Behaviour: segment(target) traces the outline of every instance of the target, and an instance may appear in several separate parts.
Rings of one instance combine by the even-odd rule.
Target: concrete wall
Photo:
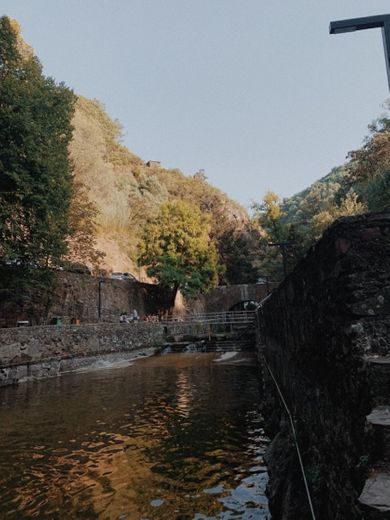
[[[164,343],[164,327],[159,323],[151,323],[135,322],[128,324],[97,324],[74,326],[41,326],[11,329],[0,329],[0,386],[17,382],[20,378],[33,377],[46,377],[55,375],[64,370],[69,370],[72,365],[69,360],[87,358],[105,355],[117,352],[124,353],[159,347]],[[74,366],[81,366],[78,361]]]
[[[371,386],[368,360],[374,356],[390,355],[390,214],[373,214],[352,218],[341,218],[329,229],[293,272],[265,303],[259,316],[260,322],[259,347],[262,358],[267,400],[264,411],[270,419],[268,427],[273,440],[268,455],[270,478],[269,492],[272,516],[275,520],[286,520],[311,518],[288,419],[267,366],[275,376],[293,417],[317,516],[322,519],[345,520],[378,518],[372,510],[367,510],[357,501],[374,458],[372,436],[365,419],[375,404],[375,397]]]

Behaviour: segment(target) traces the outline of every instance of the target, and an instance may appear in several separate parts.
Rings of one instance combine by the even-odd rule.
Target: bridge
[[[201,314],[218,313],[222,311],[245,310],[250,310],[251,303],[256,303],[262,301],[267,295],[271,291],[278,286],[278,283],[269,281],[264,283],[230,285],[224,286],[219,286],[208,291],[207,294],[201,295],[194,300],[186,303],[186,306],[189,314]]]

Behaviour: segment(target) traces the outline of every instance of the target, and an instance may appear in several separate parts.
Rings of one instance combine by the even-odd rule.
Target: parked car
[[[136,277],[131,273],[127,272],[124,272],[123,275],[123,279],[128,280],[134,281],[138,281]]]
[[[122,280],[123,278],[123,273],[119,272],[113,272],[110,276],[109,278],[112,279]]]
[[[85,274],[92,275],[92,273],[91,269],[87,266],[80,263],[67,263],[63,265],[63,270],[79,274]]]
[[[43,269],[44,267],[35,262],[23,260],[21,259],[15,259],[11,260],[6,260],[5,262],[1,262],[8,267],[16,268],[31,269]]]
[[[114,272],[110,275],[110,279],[123,280],[137,281],[136,277],[132,274],[128,272]]]

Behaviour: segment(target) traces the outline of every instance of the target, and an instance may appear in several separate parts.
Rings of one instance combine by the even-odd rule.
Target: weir
[[[268,431],[272,439],[267,458],[270,481],[268,490],[273,520],[317,519],[352,520],[358,519],[371,520],[389,517],[390,505],[390,389],[390,213],[381,213],[340,219],[332,225],[296,268],[260,307],[257,346],[262,367],[266,400],[263,412],[268,421]]]
[[[197,350],[206,352],[221,351],[233,351],[254,350],[255,346],[255,326],[256,314],[253,309],[252,311],[229,311],[206,313],[190,313],[182,317],[180,321],[173,319],[166,320],[165,323],[166,342],[165,347],[175,352],[187,351],[189,347],[193,350]]]

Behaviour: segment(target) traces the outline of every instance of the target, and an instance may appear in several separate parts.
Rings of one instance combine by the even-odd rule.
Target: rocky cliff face
[[[370,214],[357,217],[339,219],[324,235],[281,286],[267,301],[260,312],[260,346],[267,391],[266,416],[270,416],[269,429],[273,439],[268,455],[270,479],[269,490],[270,504],[274,520],[290,520],[311,518],[291,426],[272,377],[277,381],[292,416],[317,519],[344,520],[385,518],[390,510],[389,434],[390,400],[390,308],[390,214]]]

